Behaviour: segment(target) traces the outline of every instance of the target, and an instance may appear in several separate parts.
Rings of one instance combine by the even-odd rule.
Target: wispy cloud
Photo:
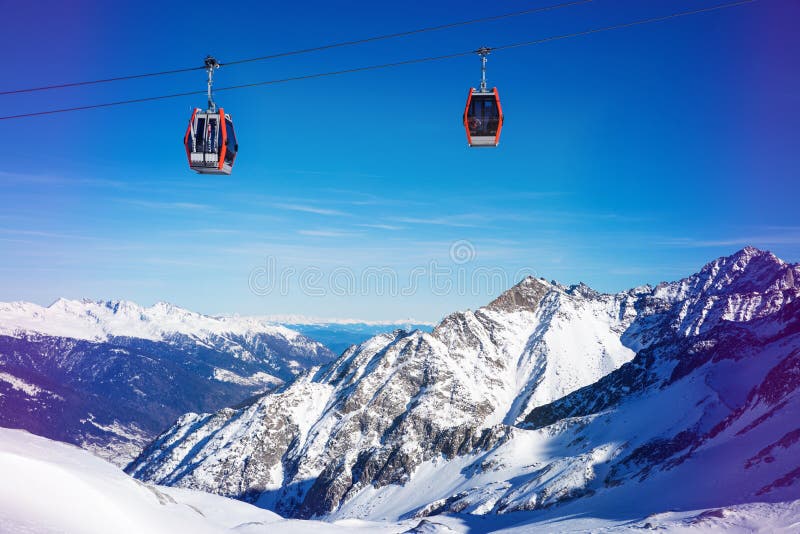
[[[298,230],[297,233],[301,235],[316,237],[329,237],[333,238],[348,237],[356,237],[360,235],[359,233],[336,230]]]
[[[622,223],[632,223],[643,222],[652,220],[652,217],[648,217],[619,213],[600,212],[596,213],[587,212],[556,210],[531,210],[524,212],[500,211],[494,214],[493,218],[499,220],[517,222],[540,223],[559,223],[572,222],[570,223],[593,221],[604,221]]]
[[[396,231],[402,230],[406,227],[401,226],[385,224],[360,224],[356,226],[367,228],[379,229],[383,230]]]
[[[240,230],[235,229],[219,228],[202,228],[200,229],[194,230],[195,233],[202,234],[232,235],[244,233]]]
[[[341,177],[345,176],[349,177],[372,178],[383,178],[383,176],[379,174],[358,172],[345,170],[341,171],[333,170],[322,170],[300,169],[283,169],[281,172],[289,174],[312,175],[321,176],[334,176]]]
[[[209,263],[205,261],[190,260],[182,259],[174,259],[158,257],[146,258],[141,261],[144,263],[155,265],[187,267],[208,267]],[[220,268],[221,266],[215,264],[215,268]]]
[[[0,242],[18,243],[33,244],[36,242],[34,241],[25,239],[11,238],[0,237]]]
[[[482,201],[513,201],[525,199],[530,200],[561,197],[571,195],[571,193],[560,191],[510,191],[506,192],[494,193],[481,192],[480,197]],[[449,199],[458,202],[469,201],[474,201],[476,195],[472,194],[451,195]]]
[[[481,221],[485,221],[484,217],[478,216],[471,214],[465,214],[463,215],[457,215],[427,218],[421,217],[401,217],[393,219],[398,222],[410,224],[433,225],[460,227],[476,227],[480,225]]]
[[[476,227],[487,228],[488,224],[500,225],[510,223],[540,223],[561,224],[566,222],[577,223],[592,221],[607,221],[611,223],[627,223],[647,221],[652,218],[636,216],[625,213],[598,213],[557,210],[541,210],[535,209],[520,211],[516,211],[505,208],[498,208],[476,213],[475,212],[428,217],[429,216],[408,216],[391,218],[391,220],[399,223],[459,227]]]
[[[71,234],[67,234],[55,232],[33,230],[19,229],[0,228],[0,234],[15,235],[61,239],[95,240],[100,238],[85,235]]]
[[[199,228],[195,229],[191,228],[187,228],[183,229],[177,229],[165,232],[161,235],[175,237],[190,237],[194,238],[200,236],[207,236],[211,237],[216,236],[222,236],[227,238],[233,236],[242,236],[248,234],[253,234],[256,232],[247,232],[243,230],[224,228]]]
[[[300,204],[277,203],[272,205],[274,207],[286,210],[330,216],[345,216],[349,214],[341,211],[331,209],[321,208],[315,206]]]
[[[67,185],[71,186],[78,185],[82,185],[98,187],[105,187],[122,188],[127,186],[124,182],[99,178],[71,177],[48,174],[37,174],[0,171],[0,183],[19,183],[43,185]]]
[[[202,211],[214,209],[211,206],[204,204],[189,202],[183,202],[179,201],[171,202],[152,201],[132,199],[118,199],[118,201],[131,205],[151,209],[157,209],[161,210],[165,209],[170,210],[178,209],[181,210]]]
[[[795,245],[800,244],[800,233],[796,234],[772,235],[755,235],[738,237],[716,238],[705,239],[684,237],[672,238],[667,238],[656,242],[656,244],[664,246],[695,248],[718,247],[745,246],[750,245],[754,246],[775,245]]]
[[[400,198],[396,196],[383,196],[367,192],[347,189],[327,188],[320,191],[331,194],[326,197],[327,202],[338,204],[343,204],[361,206],[373,206],[382,205],[387,206],[391,205],[396,206],[419,206],[428,205],[430,202],[423,202],[406,198]]]

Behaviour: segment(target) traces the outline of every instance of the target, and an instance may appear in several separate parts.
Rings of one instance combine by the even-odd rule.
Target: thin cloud
[[[95,178],[75,177],[70,177],[58,175],[22,173],[14,172],[0,171],[0,183],[5,182],[10,182],[43,185],[83,185],[99,187],[107,187],[122,188],[128,184],[119,181]]]
[[[413,203],[393,197],[380,196],[375,194],[366,192],[353,190],[332,188],[326,188],[321,191],[333,194],[327,198],[327,201],[337,204],[343,204],[359,206],[398,205],[411,205]]]
[[[341,211],[300,204],[292,204],[278,203],[273,205],[273,207],[286,210],[330,216],[345,216],[349,214]]]
[[[652,220],[652,217],[647,217],[616,213],[596,213],[569,211],[553,210],[547,210],[535,211],[527,212],[498,212],[493,217],[498,220],[518,222],[561,223],[569,222],[596,221],[609,221],[621,223],[635,223],[648,221]]]
[[[475,227],[479,226],[479,223],[474,215],[457,215],[455,216],[438,217],[430,218],[404,217],[392,219],[402,223],[429,225],[435,225],[457,227]]]
[[[298,230],[297,233],[301,235],[316,237],[329,237],[333,238],[342,237],[354,237],[362,235],[358,233],[334,230]]]
[[[205,204],[186,202],[165,202],[140,200],[118,199],[121,202],[140,207],[151,209],[166,209],[171,210],[175,209],[195,211],[201,211],[212,210],[211,206]]]
[[[769,245],[793,245],[800,244],[800,234],[796,235],[768,236],[754,236],[708,239],[684,238],[670,238],[659,241],[657,244],[662,246],[695,248],[718,247],[743,246],[752,245],[752,246]]]
[[[32,230],[0,228],[0,234],[19,235],[35,237],[40,237],[62,239],[95,240],[100,239],[96,237],[73,234],[67,234],[52,232]]]
[[[36,244],[36,242],[31,240],[12,238],[8,238],[0,237],[0,242],[20,243],[31,244]]]
[[[144,263],[155,265],[177,266],[182,267],[207,267],[211,266],[218,269],[224,266],[220,265],[214,265],[204,261],[176,259],[163,258],[159,257],[154,257],[141,260]]]
[[[561,191],[510,191],[491,194],[481,193],[480,198],[486,201],[502,201],[526,199],[529,200],[560,197],[571,195],[572,193]],[[450,199],[456,201],[470,201],[475,199],[475,195],[469,195],[464,194],[460,195],[451,196]]]
[[[393,225],[383,224],[360,224],[356,226],[377,229],[393,231],[397,231],[405,229],[405,227]]]
[[[240,230],[223,228],[206,228],[204,229],[200,229],[194,230],[195,233],[204,234],[208,234],[231,235],[240,234],[244,233]]]
[[[321,170],[299,169],[284,169],[277,172],[284,172],[288,174],[313,175],[318,176],[356,177],[365,178],[383,178],[383,175],[371,173],[365,173],[345,170],[341,171],[333,170]]]
[[[242,236],[246,234],[253,234],[256,232],[246,232],[242,230],[223,228],[199,228],[197,229],[177,229],[173,231],[164,232],[164,236],[181,237],[214,236]]]

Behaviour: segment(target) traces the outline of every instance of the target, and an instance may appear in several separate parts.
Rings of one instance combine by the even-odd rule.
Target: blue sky
[[[386,70],[222,93],[216,99],[235,119],[241,152],[231,177],[200,177],[187,169],[181,139],[192,107],[205,104],[202,96],[0,123],[4,166],[0,171],[0,300],[28,300],[46,304],[58,297],[125,298],[148,304],[162,299],[206,313],[285,314],[390,319],[410,317],[432,321],[455,309],[480,306],[525,272],[609,291],[688,276],[707,261],[750,244],[771,250],[787,261],[800,261],[800,220],[797,208],[800,73],[795,65],[800,39],[794,28],[800,6],[791,0],[759,0],[750,5],[650,25],[501,52],[489,57],[489,84],[499,87],[506,119],[499,149],[468,149],[460,119],[468,87],[478,82],[479,60],[472,57]],[[355,2],[235,3],[208,24],[219,3],[89,3],[15,4],[6,11],[4,89],[196,65],[210,52],[225,61],[517,10],[549,2],[528,2]],[[220,69],[216,78],[222,86],[441,54],[549,36],[715,4],[684,0],[646,2],[597,0],[583,6],[356,47]],[[0,97],[0,115],[205,88],[202,72],[113,84]],[[265,290],[263,272],[271,265],[288,280],[285,289]],[[394,273],[397,290],[370,287],[373,273]],[[453,287],[432,288],[429,273],[440,268]],[[476,268],[499,276],[473,284]],[[330,289],[332,282],[357,281],[353,290]],[[452,259],[453,246],[467,253],[465,264]]]

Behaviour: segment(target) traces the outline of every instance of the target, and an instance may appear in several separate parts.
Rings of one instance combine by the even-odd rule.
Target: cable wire
[[[491,48],[491,50],[503,50],[539,44],[571,37],[584,36],[606,31],[613,30],[622,29],[650,23],[661,22],[680,17],[705,13],[748,4],[755,2],[757,0],[741,0],[733,2],[700,8],[694,10],[679,12],[663,16],[654,17],[606,27],[593,29],[575,33],[534,40],[515,43]]]
[[[392,39],[453,28],[543,12],[589,3],[594,0],[576,0],[567,2],[491,16],[478,18],[400,32],[347,41],[332,43],[319,46],[283,52],[257,57],[236,60],[220,63],[221,66],[229,66],[274,59],[351,46]],[[0,96],[67,88],[121,81],[169,75],[200,70],[204,70],[206,66],[196,66],[155,72],[121,76],[102,79],[49,85],[37,87],[12,90],[0,91]]]
[[[425,28],[344,42],[287,52],[274,54],[255,58],[225,62],[223,65],[231,65],[277,58],[331,49],[341,47],[355,45],[425,33],[485,22],[495,21],[519,16],[543,12],[589,3],[594,0],[578,0],[536,8],[532,8],[515,12],[451,23]]]
[[[711,12],[753,3],[757,0],[741,0],[735,2],[725,3],[698,9],[680,12],[576,32],[508,44],[490,48],[490,50],[504,50],[535,45],[582,36],[647,24],[665,21],[681,17]],[[297,76],[218,88],[216,92],[235,90],[339,75],[391,68],[395,67],[450,59],[475,54],[475,50],[464,51],[436,56],[432,56],[374,65]],[[191,91],[187,92],[106,103],[35,112],[6,116],[0,116],[0,120],[7,120],[93,109],[202,94],[206,94],[206,91]]]

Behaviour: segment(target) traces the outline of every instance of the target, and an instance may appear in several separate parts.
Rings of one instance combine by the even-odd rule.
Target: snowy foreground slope
[[[166,533],[273,532],[399,532],[401,528],[355,523],[352,529],[319,522],[287,521],[273,513],[241,502],[199,492],[146,485],[131,478],[114,466],[74,446],[52,441],[18,430],[0,429],[0,531],[4,533],[20,532],[41,533]]]
[[[129,302],[75,301],[60,299],[48,307],[22,302],[0,303],[0,426],[23,428],[38,434],[83,446],[123,466],[149,441],[186,411],[219,409],[276,387],[311,367],[331,360],[334,355],[323,345],[287,328],[251,318],[204,316],[163,302],[147,308]]]
[[[16,430],[0,429],[0,533],[49,534],[53,533],[82,534],[132,533],[169,534],[188,532],[199,534],[232,532],[241,533],[352,533],[359,534],[484,532],[639,532],[648,528],[676,531],[730,532],[791,532],[800,521],[800,503],[756,504],[730,508],[659,514],[634,520],[624,520],[586,517],[566,518],[549,518],[534,522],[531,515],[523,513],[500,516],[453,516],[380,523],[350,520],[331,523],[301,520],[285,520],[273,513],[242,502],[192,490],[147,485],[129,477],[115,467],[81,449]]]
[[[238,498],[292,517],[395,519],[452,513],[492,515],[531,511],[541,514],[588,514],[602,518],[640,517],[670,509],[687,510],[760,501],[779,502],[800,497],[800,266],[786,264],[769,253],[750,248],[714,261],[686,279],[611,295],[600,294],[582,285],[567,288],[530,277],[483,308],[449,315],[429,333],[400,331],[374,338],[345,352],[339,359],[245,405],[211,414],[188,413],[156,440],[127,468],[136,478],[160,484],[202,490]]]

